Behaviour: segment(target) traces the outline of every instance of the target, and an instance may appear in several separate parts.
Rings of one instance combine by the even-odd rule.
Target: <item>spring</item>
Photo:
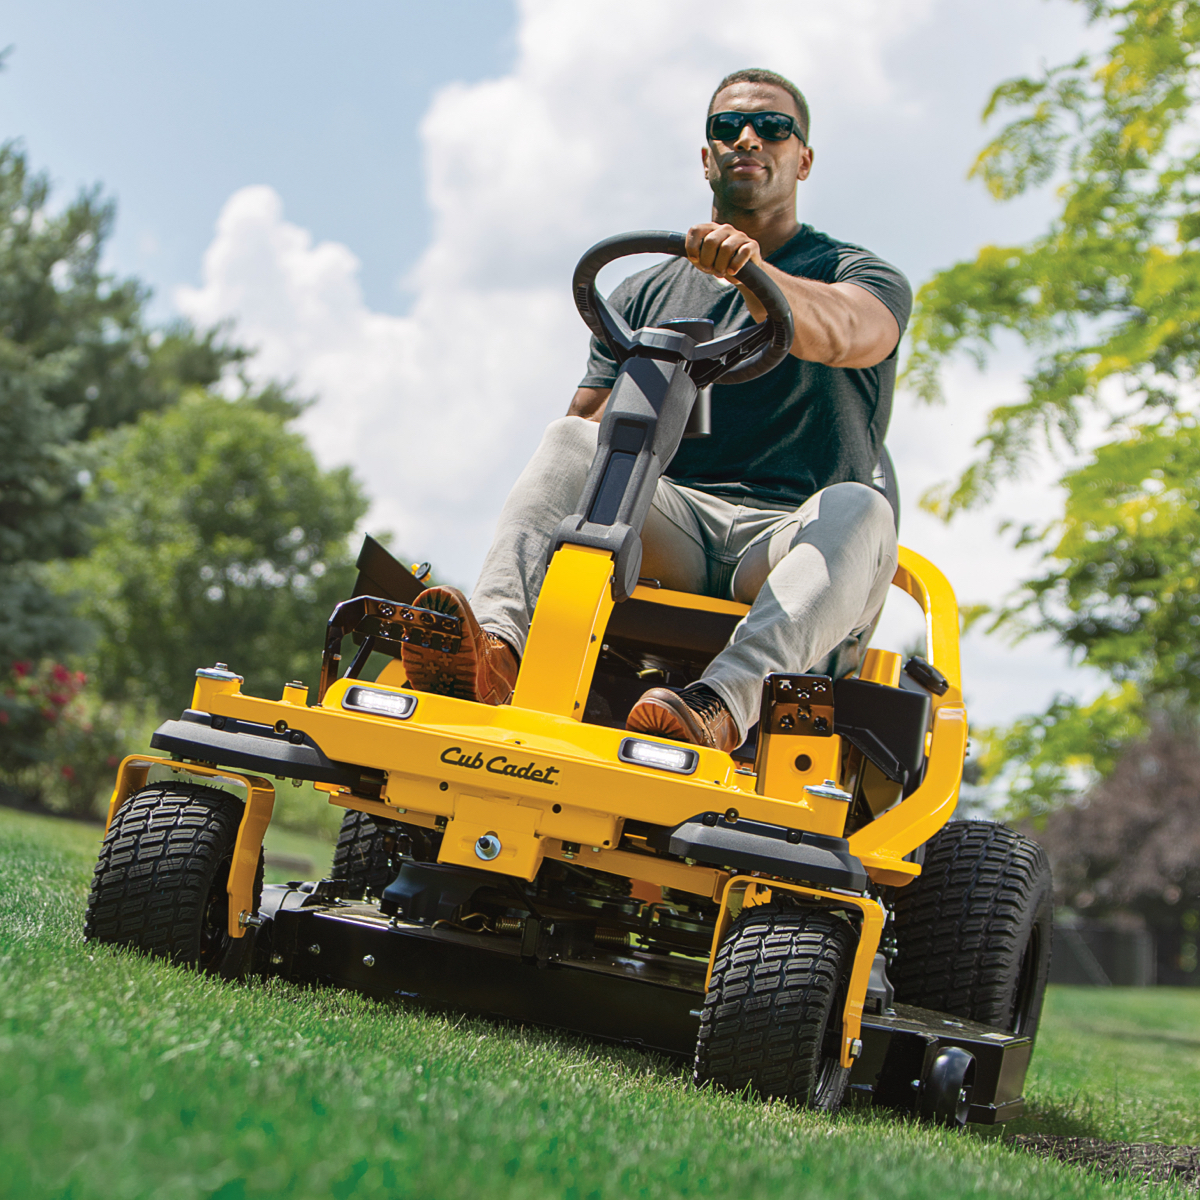
[[[595,944],[612,947],[628,947],[630,943],[630,934],[624,931],[609,929],[597,929],[595,935]]]
[[[516,935],[520,935],[523,931],[525,923],[524,919],[511,917],[500,917],[495,919],[494,926],[495,932],[499,934]]]

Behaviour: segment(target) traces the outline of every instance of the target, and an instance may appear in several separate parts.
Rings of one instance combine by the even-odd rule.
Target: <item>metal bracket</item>
[[[772,674],[764,682],[761,714],[768,733],[822,737],[832,736],[834,731],[834,697],[832,679],[823,675],[794,675]]]

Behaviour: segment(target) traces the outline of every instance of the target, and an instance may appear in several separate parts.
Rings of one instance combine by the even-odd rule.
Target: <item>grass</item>
[[[1125,1141],[1147,1141],[1191,1145],[1200,1144],[1200,1112],[1195,1103],[1200,1091],[1200,989],[1128,989],[1052,988],[1048,995],[1043,1026],[1026,1086],[1033,1102],[1027,1116],[1009,1126],[1010,1132],[1067,1134]]]
[[[1131,1182],[1111,1182],[1006,1148],[999,1139],[943,1131],[859,1109],[832,1120],[691,1088],[681,1067],[661,1059],[530,1030],[436,1017],[331,991],[315,993],[277,982],[230,986],[130,953],[82,943],[80,925],[97,833],[91,828],[0,810],[0,1195],[78,1200],[156,1197],[243,1200],[261,1197],[541,1198],[648,1197],[940,1197],[1134,1197],[1146,1191]],[[1176,1140],[1195,1139],[1195,1118],[1186,1111],[1196,1083],[1200,994],[1054,992],[1031,1082],[1038,1129]],[[1123,1065],[1114,1090],[1109,1065]]]

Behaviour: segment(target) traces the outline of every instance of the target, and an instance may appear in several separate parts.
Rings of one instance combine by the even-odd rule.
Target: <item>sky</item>
[[[13,46],[0,82],[0,138],[18,138],[64,198],[98,183],[119,209],[107,265],[151,284],[156,318],[232,323],[236,338],[257,350],[253,370],[316,399],[300,421],[323,465],[352,464],[373,502],[365,525],[412,559],[431,560],[441,577],[470,587],[505,494],[547,422],[563,412],[583,370],[587,339],[567,287],[574,262],[594,240],[625,229],[682,228],[709,217],[709,196],[699,164],[705,106],[715,81],[739,66],[766,65],[798,81],[810,100],[815,169],[800,191],[799,218],[894,261],[915,284],[988,243],[1016,242],[1038,233],[1054,209],[1046,193],[998,206],[965,174],[987,135],[978,115],[999,80],[1071,58],[1100,38],[1069,0],[709,0],[441,0],[436,4],[370,0],[342,5],[216,0],[202,6],[2,0],[0,46]],[[920,495],[963,464],[990,406],[1019,394],[1022,356],[1005,345],[984,372],[956,362],[946,374],[947,404],[933,410],[898,392],[889,440],[903,492],[902,542],[939,564],[965,603],[1001,601],[1032,564],[995,531],[1000,520],[1044,521],[1058,504],[1049,463],[1002,490],[993,508],[943,525],[917,507]],[[964,683],[974,720],[992,724],[1041,707],[1059,690],[1090,696],[1098,684],[1044,640],[1011,646],[975,631],[964,640]],[[907,645],[919,627],[913,604],[894,590],[876,644]]]

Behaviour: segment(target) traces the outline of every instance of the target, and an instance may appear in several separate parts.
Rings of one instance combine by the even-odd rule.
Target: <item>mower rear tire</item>
[[[94,873],[84,923],[85,939],[132,948],[225,977],[239,977],[249,965],[254,930],[237,939],[228,934],[228,878],[244,805],[236,796],[214,788],[173,782],[148,786],[133,794],[120,809],[105,836]],[[256,911],[262,891],[263,861],[261,851],[253,891],[253,904]]]
[[[927,842],[922,875],[896,893],[895,916],[896,960],[889,968],[896,1001],[954,1015],[1026,1036],[1036,1036],[1049,972],[1053,913],[1052,877],[1048,859],[1039,844],[1006,826],[988,821],[952,821]]]
[[[392,853],[396,838],[393,822],[373,818],[367,814],[356,810],[347,810],[343,818],[333,858],[332,878],[346,882],[342,893],[348,898],[362,898],[368,895],[378,897],[397,874],[392,865]]]
[[[702,1011],[694,1071],[696,1084],[711,1083],[734,1093],[747,1089],[761,1098],[781,1098],[803,1107],[834,1113],[841,1105],[849,1074],[840,1062],[844,1004],[856,940],[853,926],[832,912],[771,904],[754,907],[739,917],[719,949]]]

